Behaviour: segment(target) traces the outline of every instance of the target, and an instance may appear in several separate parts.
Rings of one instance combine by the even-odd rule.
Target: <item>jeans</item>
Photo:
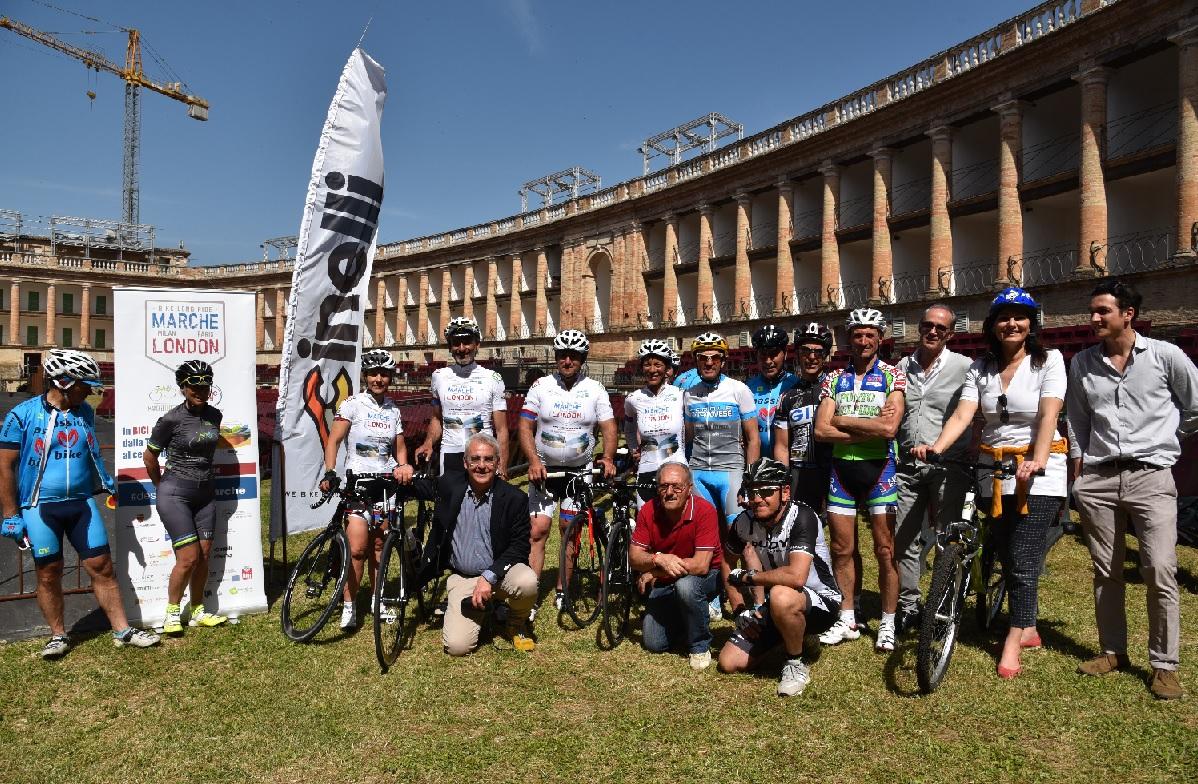
[[[701,653],[709,650],[712,640],[707,604],[719,594],[719,569],[712,569],[705,576],[687,575],[668,585],[652,588],[646,599],[646,611],[643,624],[643,644],[648,651],[658,653],[668,651],[675,644],[685,643],[688,653]]]
[[[927,550],[935,544],[935,533],[946,528],[951,523],[960,520],[965,496],[970,484],[970,476],[951,468],[900,463],[896,477],[899,489],[894,551],[896,555],[900,579],[899,610],[909,612],[915,611],[921,597],[920,579]],[[935,530],[928,524],[929,512],[935,515]]]

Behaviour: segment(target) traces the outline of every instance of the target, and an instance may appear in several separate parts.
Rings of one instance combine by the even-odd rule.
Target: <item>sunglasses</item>
[[[208,387],[212,385],[213,381],[213,375],[207,374],[201,375],[191,375],[184,378],[181,385],[193,387]]]
[[[999,407],[999,416],[1001,424],[1007,424],[1010,420],[1010,414],[1007,407],[1008,404],[1007,395],[1004,393],[997,396],[997,403]]]
[[[827,353],[823,348],[817,347],[808,347],[802,346],[798,348],[798,353],[803,356],[813,356],[824,357]]]
[[[950,328],[944,325],[938,324],[928,321],[922,321],[919,325],[919,330],[922,332],[934,332],[938,334],[948,334]]]
[[[756,498],[765,499],[772,496],[782,488],[779,486],[771,487],[755,487],[746,489],[745,494],[747,498],[752,499]]]
[[[724,361],[726,357],[723,353],[718,353],[715,352],[711,353],[705,353],[696,355],[696,360],[700,362],[709,362]]]

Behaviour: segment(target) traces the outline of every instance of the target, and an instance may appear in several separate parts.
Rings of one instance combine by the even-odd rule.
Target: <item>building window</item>
[[[106,315],[106,295],[97,295],[95,299],[95,314],[100,315]]]
[[[62,330],[61,346],[65,348],[69,348],[73,347],[73,330],[69,327],[64,327]]]
[[[95,338],[93,342],[93,347],[96,349],[106,349],[105,339],[106,339],[105,329],[95,329]]]
[[[0,324],[0,346],[6,343],[5,336],[5,326],[2,324]]]
[[[34,325],[29,325],[26,329],[26,346],[38,346],[38,327]]]
[[[36,291],[29,291],[27,294],[27,310],[35,312],[40,310],[40,293]]]
[[[74,313],[74,306],[73,293],[65,292],[62,295],[62,306],[61,313],[69,315]]]

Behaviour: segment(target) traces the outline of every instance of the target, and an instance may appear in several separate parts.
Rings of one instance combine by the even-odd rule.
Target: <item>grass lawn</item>
[[[878,656],[867,638],[823,650],[812,667],[813,681],[803,696],[783,701],[774,695],[779,662],[769,662],[757,677],[691,672],[684,657],[647,654],[628,641],[611,653],[596,650],[593,632],[564,632],[549,608],[538,623],[539,648],[524,655],[496,643],[465,659],[453,660],[441,653],[439,630],[423,630],[389,675],[378,674],[369,625],[351,637],[328,635],[321,644],[295,645],[281,635],[277,611],[218,630],[195,630],[152,650],[114,650],[106,634],[85,642],[56,664],[35,659],[42,640],[0,646],[0,782],[229,781],[300,782],[781,781],[1098,782],[1198,780],[1198,696],[1160,704],[1147,692],[1145,593],[1137,575],[1129,590],[1132,657],[1138,671],[1089,680],[1073,670],[1096,645],[1088,555],[1080,541],[1067,536],[1053,549],[1041,591],[1041,633],[1047,648],[1025,654],[1023,675],[1008,683],[994,676],[996,648],[972,629],[972,607],[946,682],[932,697],[916,694],[914,638],[904,638],[894,655]],[[1182,547],[1183,686],[1198,694],[1198,553]],[[866,574],[866,608],[876,629],[877,594]],[[728,638],[730,623],[719,623],[716,642]]]

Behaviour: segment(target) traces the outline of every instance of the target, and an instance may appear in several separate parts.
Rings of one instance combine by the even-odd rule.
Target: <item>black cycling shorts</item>
[[[756,639],[751,640],[740,631],[736,631],[728,641],[747,653],[752,660],[763,656],[783,641],[781,633],[772,621],[768,601],[759,609],[762,617],[759,627],[761,632]],[[802,589],[807,598],[805,635],[818,635],[831,628],[839,617],[839,607],[808,588]]]
[[[210,541],[214,538],[216,505],[213,480],[198,481],[177,477],[169,470],[163,476],[157,488],[156,509],[175,550],[201,540]]]

